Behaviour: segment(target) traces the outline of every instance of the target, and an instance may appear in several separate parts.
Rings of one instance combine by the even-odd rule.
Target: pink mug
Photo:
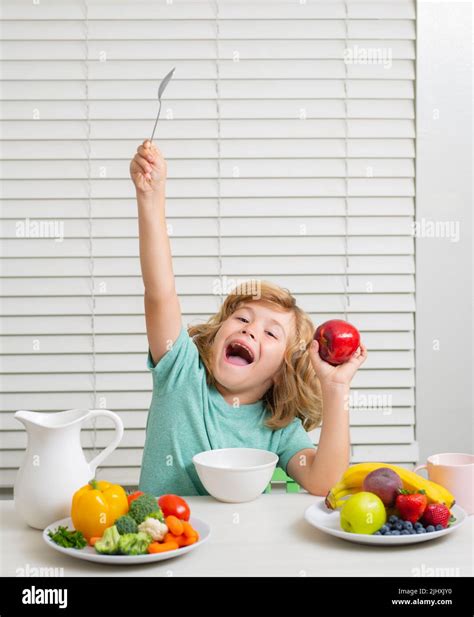
[[[442,453],[429,456],[427,459],[427,464],[417,466],[414,470],[416,472],[426,467],[429,480],[437,483],[443,486],[451,492],[454,496],[457,504],[461,507],[469,514],[474,514],[474,455],[459,453]]]

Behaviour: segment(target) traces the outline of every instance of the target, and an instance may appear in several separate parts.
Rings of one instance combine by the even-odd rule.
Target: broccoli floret
[[[162,511],[161,508],[157,511],[154,511],[147,515],[146,514],[145,520],[149,518],[157,519],[158,520],[163,523],[164,523],[164,516]]]
[[[151,537],[148,533],[142,532],[130,533],[119,536],[119,541],[118,548],[120,553],[126,555],[135,555],[146,554],[148,545],[153,541]]]
[[[148,493],[144,493],[144,494],[135,499],[131,502],[128,514],[135,520],[137,524],[141,524],[145,519],[148,516],[155,512],[159,513],[160,511],[156,498],[152,495]]]
[[[115,525],[105,529],[103,536],[94,545],[97,552],[103,554],[114,554],[118,553],[119,541],[121,537]]]
[[[123,515],[115,521],[115,525],[120,535],[123,535],[129,533],[138,533],[138,528],[137,523],[131,516],[127,515]]]

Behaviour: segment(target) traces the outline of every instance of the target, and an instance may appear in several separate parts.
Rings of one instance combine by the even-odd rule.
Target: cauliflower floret
[[[138,527],[138,531],[148,533],[152,537],[153,541],[162,541],[168,531],[167,525],[159,520],[154,518],[146,518]]]

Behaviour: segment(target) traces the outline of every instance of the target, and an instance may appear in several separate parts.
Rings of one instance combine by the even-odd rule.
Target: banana
[[[408,490],[412,490],[416,491],[421,489],[425,490],[428,499],[428,503],[444,503],[449,509],[455,504],[455,498],[453,494],[440,484],[434,482],[424,478],[419,474],[407,469],[394,465],[387,464],[387,466],[397,473],[401,478],[403,482],[408,488]]]
[[[366,462],[353,465],[347,468],[339,482],[331,488],[325,500],[326,506],[331,509],[335,509],[346,503],[342,498],[350,494],[358,493],[362,490],[363,481],[367,474],[381,467],[386,467],[391,469],[399,475],[403,483],[404,488],[411,491],[424,490],[429,503],[444,503],[450,508],[455,502],[454,496],[445,487],[426,479],[420,475],[412,471],[399,466],[386,463],[370,462]]]
[[[336,509],[342,506],[345,502],[343,497],[354,494],[361,491],[363,487],[359,486],[359,487],[348,488],[344,489],[340,489],[337,493],[333,493],[331,489],[327,496],[325,501],[326,505],[329,509]]]
[[[455,498],[453,494],[440,484],[433,482],[410,470],[392,465],[392,469],[399,474],[403,482],[409,486],[409,490],[417,490],[424,489],[428,498],[428,503],[444,503],[449,509],[455,504]]]

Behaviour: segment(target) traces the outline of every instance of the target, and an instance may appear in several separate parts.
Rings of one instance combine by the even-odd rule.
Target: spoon
[[[150,140],[152,142],[155,132],[161,109],[161,97],[167,85],[172,78],[175,67],[162,79],[162,80],[159,86],[158,91],[159,108],[152,134]]]

